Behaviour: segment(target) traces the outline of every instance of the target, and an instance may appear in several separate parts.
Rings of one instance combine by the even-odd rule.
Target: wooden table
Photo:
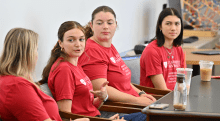
[[[196,76],[192,78],[192,80],[190,88],[190,92],[188,96],[187,102],[187,106],[185,111],[175,111],[173,105],[173,92],[171,92],[166,95],[162,98],[155,102],[156,103],[165,103],[169,104],[169,107],[163,110],[150,109],[146,106],[142,111],[142,112],[147,114],[147,121],[219,121],[220,119],[220,89],[219,91],[220,83],[220,79],[213,79],[212,78],[210,82],[205,82],[201,81],[200,76]]]
[[[206,60],[213,61],[214,63],[214,65],[220,65],[220,55],[205,55],[197,54],[193,54],[190,52],[197,51],[205,51],[214,50],[212,49],[189,49],[183,48],[183,51],[186,52],[186,64],[191,65],[193,65],[193,76],[198,75],[200,74],[199,61],[202,60]],[[214,70],[215,70],[213,66],[213,73],[214,75]]]
[[[196,51],[205,51],[214,50],[212,49],[183,49],[184,52],[186,52],[186,64],[195,65],[199,65],[199,61],[202,60],[206,60],[213,61],[214,63],[214,65],[220,65],[220,55],[208,55],[194,54],[191,52]]]
[[[189,49],[187,48],[192,49],[211,49],[215,48],[215,44],[218,42],[219,42],[220,35],[218,35],[214,37],[198,37],[198,41],[196,41],[192,43],[184,43],[182,47],[184,50],[184,48]],[[188,36],[184,36],[183,39],[188,38]]]

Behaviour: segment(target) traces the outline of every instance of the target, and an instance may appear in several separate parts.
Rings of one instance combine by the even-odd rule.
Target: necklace
[[[171,55],[173,51],[173,47],[171,48],[171,52],[169,53],[167,49],[165,48],[167,47],[164,47],[166,51],[168,54],[169,55],[167,56],[169,60],[170,56],[173,60],[174,56],[171,56]]]

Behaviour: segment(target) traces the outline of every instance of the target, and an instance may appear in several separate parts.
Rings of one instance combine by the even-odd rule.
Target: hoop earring
[[[63,51],[63,48],[61,48],[61,51]]]

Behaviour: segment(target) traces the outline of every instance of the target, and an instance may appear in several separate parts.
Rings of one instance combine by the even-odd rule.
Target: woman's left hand
[[[146,97],[150,99],[154,102],[157,100],[151,95],[147,94],[141,94],[140,97]]]
[[[92,93],[101,100],[103,101],[107,96],[107,94],[106,85],[110,82],[107,81],[105,82],[101,85],[100,90],[96,91],[89,91]]]
[[[119,115],[120,114],[116,114],[112,116],[108,119],[115,121],[127,121],[123,119],[125,118],[123,116],[120,120]]]

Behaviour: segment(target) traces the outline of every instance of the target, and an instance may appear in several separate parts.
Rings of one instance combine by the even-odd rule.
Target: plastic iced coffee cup
[[[185,74],[185,81],[187,89],[187,95],[189,95],[191,81],[192,73],[193,69],[189,68],[177,68],[176,71],[177,69],[177,74]]]
[[[212,68],[214,63],[215,62],[211,61],[200,60],[199,64],[200,66],[200,72],[201,80],[204,81],[210,81],[211,80],[212,72]]]

